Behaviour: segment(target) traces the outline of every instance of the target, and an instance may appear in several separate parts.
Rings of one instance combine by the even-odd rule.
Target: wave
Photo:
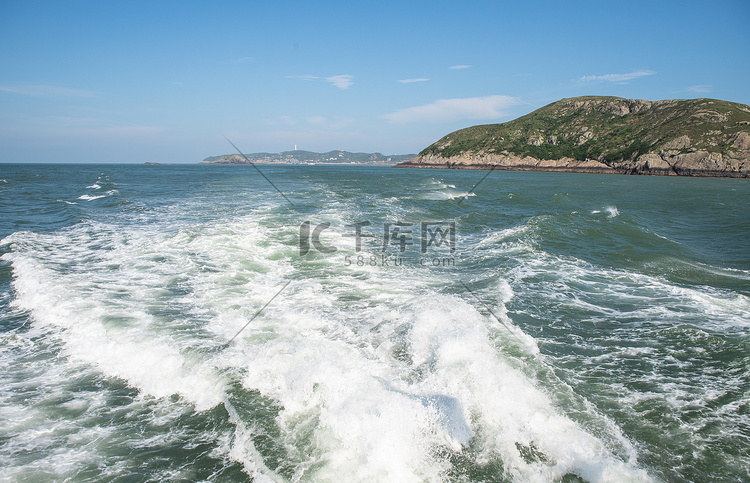
[[[620,213],[617,208],[616,206],[607,206],[600,210],[595,210],[591,211],[591,214],[597,214],[606,213],[608,218],[613,218],[619,215]]]
[[[1,242],[13,249],[2,257],[13,267],[16,308],[31,313],[35,324],[61,342],[61,353],[73,364],[82,364],[127,382],[145,396],[166,402],[176,393],[200,413],[224,404],[235,423],[235,438],[225,451],[251,474],[262,474],[271,479],[367,479],[369,474],[397,480],[416,478],[439,482],[453,471],[458,454],[480,471],[489,464],[527,480],[547,481],[572,474],[595,480],[604,475],[647,481],[648,475],[635,464],[635,453],[624,438],[614,437],[621,449],[614,455],[609,446],[564,413],[523,369],[525,359],[538,357],[535,342],[514,325],[504,308],[513,296],[509,286],[501,286],[493,318],[467,302],[471,295],[442,294],[429,287],[432,274],[425,271],[410,274],[408,289],[393,284],[403,273],[384,269],[347,272],[326,262],[320,269],[336,276],[305,280],[292,276],[296,256],[284,241],[287,235],[270,232],[250,216],[243,218],[173,231],[151,226],[123,229],[95,222],[50,234],[16,233]],[[256,391],[279,406],[275,417],[262,423],[273,426],[271,446],[258,444],[264,439],[254,428],[259,422],[241,411],[232,380],[240,384],[244,393]],[[293,283],[228,349],[218,350],[275,293],[281,280],[291,275]],[[290,448],[287,469],[271,464],[280,448]]]
[[[86,194],[82,195],[77,198],[80,199],[88,201],[92,201],[98,199],[107,197],[105,196],[107,195],[102,195],[94,196]]]
[[[451,184],[434,178],[428,178],[421,181],[413,190],[417,193],[416,198],[426,200],[450,200],[461,199],[472,196],[477,196],[472,192],[468,192],[457,189],[455,184]]]
[[[426,200],[447,200],[462,199],[468,197],[473,197],[477,195],[475,193],[463,192],[448,188],[423,194],[418,198]]]

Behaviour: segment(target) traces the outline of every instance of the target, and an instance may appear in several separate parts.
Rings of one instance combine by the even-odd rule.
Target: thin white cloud
[[[327,82],[336,87],[342,90],[349,89],[353,84],[354,75],[338,75],[326,77],[322,77],[311,75],[290,75],[286,78],[307,80],[308,81],[314,81],[321,80]]]
[[[325,81],[330,83],[341,90],[345,90],[350,88],[353,84],[353,80],[354,76],[350,75],[337,75],[333,76],[324,78]]]
[[[231,62],[234,63],[246,63],[251,61],[254,60],[254,57],[248,56],[246,57],[241,57],[233,59],[232,60]]]
[[[0,85],[0,91],[5,92],[22,95],[41,97],[95,97],[97,93],[90,91],[40,84],[32,84],[28,85],[13,86],[5,85]]]
[[[392,123],[401,124],[415,122],[447,122],[466,119],[471,120],[490,120],[499,118],[508,115],[504,112],[505,108],[521,103],[518,98],[500,95],[491,95],[480,97],[445,99],[440,99],[430,104],[403,109],[381,116]]]
[[[426,82],[430,80],[431,79],[425,78],[412,78],[410,79],[402,79],[397,81],[400,83],[411,83]]]
[[[454,65],[449,67],[449,69],[453,70],[457,70],[466,69],[471,67],[471,65],[462,64],[460,65]]]
[[[588,82],[601,81],[617,83],[624,83],[638,78],[656,74],[656,72],[648,70],[641,70],[628,73],[620,74],[590,75],[580,77],[577,81],[584,82]]]
[[[291,79],[299,79],[311,81],[314,80],[319,80],[320,78],[321,77],[310,75],[289,75],[285,77]]]
[[[696,86],[691,86],[686,88],[687,91],[698,93],[708,93],[713,92],[713,86],[711,85],[694,85]]]

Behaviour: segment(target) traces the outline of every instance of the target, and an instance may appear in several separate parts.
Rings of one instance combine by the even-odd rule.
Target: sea
[[[750,180],[468,170],[399,169],[379,166],[2,164],[0,176],[0,480],[18,482],[652,482],[750,482]]]

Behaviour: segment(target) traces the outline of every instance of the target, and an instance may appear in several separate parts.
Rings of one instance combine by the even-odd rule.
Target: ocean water
[[[341,166],[258,166],[283,196],[250,166],[34,165],[0,165],[0,479],[8,481],[519,482],[750,481],[750,182],[744,180],[511,172],[486,172]]]

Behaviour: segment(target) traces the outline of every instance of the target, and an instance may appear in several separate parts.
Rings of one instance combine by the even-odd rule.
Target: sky
[[[178,1],[70,1],[0,0],[0,162],[30,162],[195,163],[207,157],[235,152],[225,137],[246,153],[300,149],[322,152],[338,149],[389,154],[415,154],[451,131],[474,125],[509,121],[562,98],[586,95],[603,95],[653,100],[707,97],[750,104],[750,0],[681,1],[408,1]]]

